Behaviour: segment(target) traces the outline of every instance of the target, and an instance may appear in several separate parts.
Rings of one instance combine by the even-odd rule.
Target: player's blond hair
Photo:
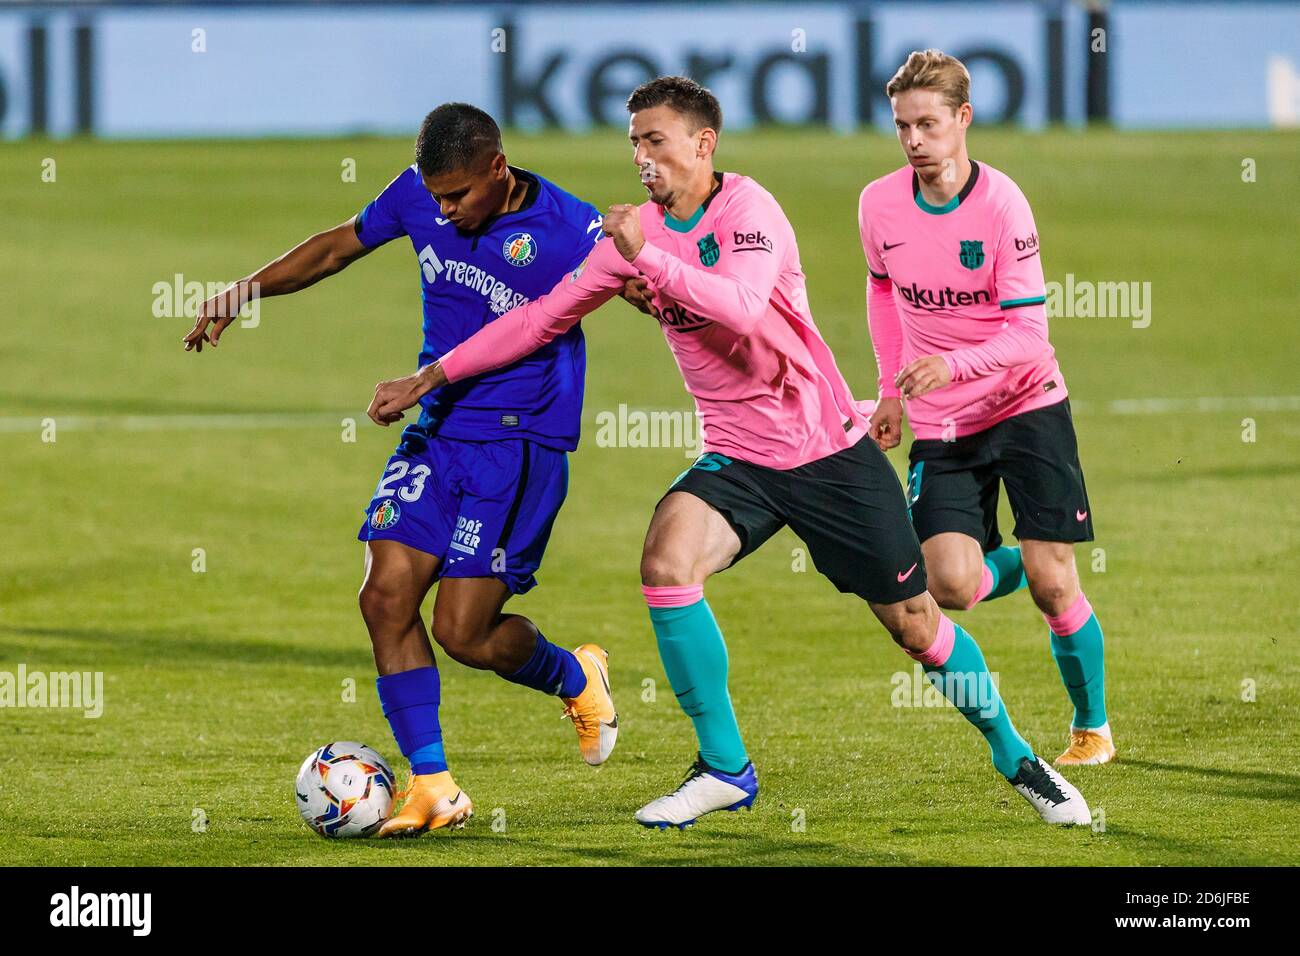
[[[928,49],[924,51],[913,51],[887,84],[885,90],[889,98],[906,91],[916,89],[936,91],[942,94],[944,101],[955,111],[969,100],[970,77],[967,69],[961,61],[936,49]]]

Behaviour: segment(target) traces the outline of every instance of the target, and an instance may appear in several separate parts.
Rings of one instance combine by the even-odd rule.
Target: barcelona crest
[[[959,262],[965,267],[972,270],[978,269],[983,264],[985,259],[982,241],[974,240],[960,240]]]
[[[713,266],[718,261],[720,254],[720,250],[713,233],[710,233],[697,242],[701,262],[704,266],[709,267]]]

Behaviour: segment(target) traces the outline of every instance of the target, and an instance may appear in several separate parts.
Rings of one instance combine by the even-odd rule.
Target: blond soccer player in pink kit
[[[1051,649],[1074,708],[1068,748],[1055,760],[1058,765],[1107,763],[1116,753],[1105,709],[1102,630],[1078,580],[1072,543],[1093,540],[1092,521],[1064,380],[1048,339],[1044,282],[1036,227],[1026,198],[1007,175],[967,157],[966,132],[972,118],[967,70],[958,60],[935,50],[913,53],[886,86],[907,165],[867,185],[859,200],[859,229],[869,271],[868,319],[879,371],[879,401],[870,421],[872,435],[886,451],[899,443],[904,399],[914,434],[907,491],[909,512],[923,549],[931,593],[944,608],[964,609],[1011,592],[1025,584],[1049,625]],[[997,521],[999,482],[1006,487],[1020,548],[1002,546]]]
[[[728,689],[726,644],[703,594],[704,581],[749,554],[787,523],[808,545],[818,570],[842,591],[862,596],[893,637],[987,740],[997,769],[1049,823],[1088,823],[1090,813],[1080,793],[1035,754],[1013,727],[974,640],[944,615],[928,593],[922,551],[907,518],[902,489],[810,315],[795,236],[776,199],[750,178],[712,168],[722,111],[712,93],[685,77],[663,77],[640,86],[629,98],[630,138],[649,202],[612,207],[604,222],[605,235],[583,264],[549,293],[503,315],[414,376],[380,383],[368,414],[379,424],[393,423],[429,389],[508,365],[553,339],[631,284],[642,287],[702,418],[705,453],[671,486],[654,511],[640,563],[643,591],[667,676],[699,739],[699,755],[681,786],[637,810],[636,820],[647,827],[687,826],[705,813],[749,807],[758,793],[757,777],[739,732]]]

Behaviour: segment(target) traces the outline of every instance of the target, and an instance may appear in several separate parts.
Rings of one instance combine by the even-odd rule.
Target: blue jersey
[[[578,267],[602,234],[599,211],[534,173],[511,167],[515,176],[529,184],[520,209],[491,218],[476,233],[464,233],[443,217],[414,164],[402,172],[356,218],[358,240],[371,249],[406,234],[418,258],[422,290],[424,340],[418,365],[431,363],[507,310],[549,292],[565,275]],[[578,443],[585,370],[585,351],[581,329],[577,327],[507,368],[433,390],[422,399],[421,425],[440,437],[478,441],[523,438],[563,451],[573,451]]]

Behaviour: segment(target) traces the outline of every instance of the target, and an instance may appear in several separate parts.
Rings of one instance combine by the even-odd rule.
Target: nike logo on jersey
[[[590,233],[594,230],[600,228],[604,219],[600,216],[593,219],[587,228],[585,233]]]
[[[448,219],[439,217],[435,217],[435,221],[437,225],[442,226],[447,224],[451,221]]]
[[[886,242],[882,244],[883,251],[888,251],[901,245],[906,243],[902,242],[892,244],[892,245]]]
[[[1088,511],[1076,511],[1076,519],[1078,522],[1082,522],[1086,519],[1088,515]]]
[[[897,582],[902,583],[908,580],[917,567],[918,563],[914,563],[906,572],[899,572],[897,575]]]

